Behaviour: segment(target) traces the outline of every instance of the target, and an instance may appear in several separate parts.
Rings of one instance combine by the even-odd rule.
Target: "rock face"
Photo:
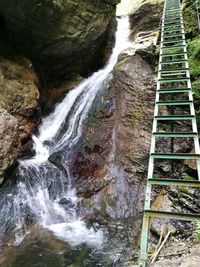
[[[37,122],[40,109],[39,106],[39,94],[37,84],[37,79],[29,60],[25,58],[21,58],[16,61],[1,58],[0,61],[0,107],[5,109],[12,115],[17,118],[19,125],[20,134],[19,136],[21,140],[23,140],[29,137],[31,133]]]
[[[3,178],[4,172],[7,168],[11,166],[16,159],[18,155],[20,145],[19,134],[19,129],[17,119],[15,118],[11,115],[5,110],[4,109],[0,109],[0,141],[1,139],[0,146],[0,152],[1,150],[0,157],[0,183],[2,182]]]
[[[105,48],[108,35],[114,17],[115,7],[119,0],[94,1],[88,0],[81,1],[75,0],[56,0],[44,1],[36,0],[22,1],[18,2],[17,0],[11,1],[2,0],[0,3],[0,11],[1,21],[4,26],[2,29],[13,43],[17,46],[18,50],[26,54],[33,62],[40,74],[42,76],[52,81],[56,78],[66,77],[75,72],[86,74],[99,63],[102,63],[103,52]]]
[[[78,195],[85,198],[85,205],[89,208],[95,209],[100,211],[101,215],[117,218],[132,216],[138,216],[143,207],[142,198],[147,170],[148,158],[151,134],[151,127],[153,112],[155,89],[155,84],[153,78],[152,68],[150,62],[151,55],[144,51],[138,51],[135,55],[121,56],[114,72],[114,79],[107,92],[102,99],[101,103],[93,114],[85,130],[84,137],[79,147],[78,156],[75,162],[75,173]]]
[[[163,0],[143,0],[141,4],[130,16],[130,21],[132,33],[131,36],[134,39],[135,34],[141,31],[149,31],[158,30],[158,26],[161,21],[161,19],[163,8]]]

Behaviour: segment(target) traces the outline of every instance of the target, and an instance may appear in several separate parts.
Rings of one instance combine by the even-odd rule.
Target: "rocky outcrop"
[[[119,218],[131,216],[138,216],[143,208],[142,200],[145,179],[147,171],[148,158],[151,134],[151,125],[153,114],[155,87],[153,72],[150,62],[151,54],[144,51],[139,51],[134,55],[127,56],[122,55],[114,71],[114,78],[109,88],[96,109],[93,114],[85,129],[83,140],[79,145],[78,155],[75,164],[75,171],[77,191],[78,195],[85,198],[84,202],[87,207],[100,211],[101,216],[108,216],[114,218]]]
[[[138,7],[136,10],[131,13],[130,18],[131,29],[132,31],[131,36],[133,40],[134,38],[136,33],[143,31],[153,31],[158,30],[158,26],[161,21],[161,19],[163,8],[163,0],[144,0]]]
[[[102,59],[108,36],[114,16],[116,3],[120,2],[118,0],[96,1],[87,0],[81,1],[61,0],[40,1],[36,0],[32,1],[20,1],[15,0],[10,2],[3,0],[0,3],[0,13],[2,25],[1,33],[6,35],[11,42],[14,43],[18,50],[27,55],[33,62],[42,77],[48,80],[54,81],[62,78],[66,79],[72,74],[77,72],[85,75],[97,67],[102,63]]]
[[[13,164],[16,159],[17,158],[20,146],[19,133],[19,129],[17,119],[15,118],[11,115],[5,110],[4,109],[0,109],[0,126],[1,124],[0,131],[0,138],[1,142],[0,143],[0,152],[1,150],[0,157],[0,184],[2,183],[4,176],[4,172]]]
[[[19,136],[22,141],[27,139],[30,135],[35,127],[39,117],[40,111],[39,105],[39,101],[38,82],[30,61],[28,59],[20,57],[20,58],[14,60],[2,58],[0,60],[0,107],[5,109],[16,118],[17,118],[19,126]]]

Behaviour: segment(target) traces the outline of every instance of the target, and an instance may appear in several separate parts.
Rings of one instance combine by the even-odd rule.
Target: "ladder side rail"
[[[156,140],[154,135],[153,134],[157,129],[157,121],[155,118],[155,116],[158,116],[158,105],[156,105],[156,102],[159,101],[159,97],[160,83],[157,81],[156,95],[154,111],[154,116],[153,122],[152,133],[150,151],[149,161],[147,179],[146,193],[145,196],[144,210],[146,210],[150,209],[151,201],[151,195],[152,185],[148,183],[148,179],[152,178],[153,177],[153,173],[154,159],[151,155],[155,150],[155,144]],[[140,263],[141,263],[143,267],[146,267],[147,261],[147,254],[148,240],[149,222],[150,218],[144,215],[143,219],[142,230],[141,238],[140,259]],[[160,72],[161,68],[161,64],[159,63],[158,76],[158,80],[159,80],[161,76]],[[160,52],[159,58],[159,62],[163,59]],[[163,29],[164,25],[164,20],[162,20],[162,24],[161,29]],[[163,47],[162,40],[163,42],[163,38],[161,35],[161,47]],[[165,11],[166,2],[165,0],[164,10],[163,8],[163,15]]]

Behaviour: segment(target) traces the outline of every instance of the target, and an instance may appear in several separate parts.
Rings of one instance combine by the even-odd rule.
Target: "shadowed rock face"
[[[88,73],[93,68],[102,62],[103,53],[105,48],[110,27],[114,17],[115,9],[118,0],[95,1],[87,0],[82,1],[60,0],[52,0],[48,1],[34,0],[12,1],[2,0],[0,3],[0,12],[4,26],[6,37],[15,44],[20,51],[30,57],[42,77],[48,80],[52,80],[64,77],[65,79],[73,73],[80,73],[84,75]]]

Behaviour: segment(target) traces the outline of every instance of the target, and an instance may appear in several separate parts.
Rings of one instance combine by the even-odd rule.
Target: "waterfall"
[[[103,234],[101,230],[96,231],[92,228],[88,229],[76,212],[79,201],[76,195],[70,168],[67,163],[70,151],[81,137],[83,125],[87,118],[96,97],[108,84],[112,77],[112,71],[117,61],[118,56],[122,51],[130,46],[129,38],[129,24],[128,17],[119,18],[116,34],[116,41],[110,58],[106,66],[102,69],[94,73],[66,95],[62,102],[58,104],[50,115],[43,119],[38,131],[38,135],[32,135],[34,146],[35,155],[29,159],[19,161],[18,174],[18,178],[14,187],[2,188],[0,200],[0,239],[3,239],[3,234],[8,225],[15,234],[16,242],[20,241],[25,233],[27,233],[26,225],[32,223],[36,223],[49,230],[59,238],[66,241],[73,246],[84,242],[91,246],[99,246],[103,241]],[[64,170],[58,168],[48,161],[49,156],[58,151],[63,152],[65,162],[63,162]]]

